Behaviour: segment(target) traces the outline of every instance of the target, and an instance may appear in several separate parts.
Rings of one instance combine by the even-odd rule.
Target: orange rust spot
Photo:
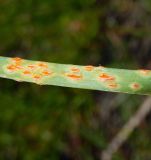
[[[41,75],[37,75],[39,74],[35,75],[34,74],[33,78],[38,80],[39,79],[41,78]]]
[[[72,70],[70,71],[76,72],[80,72],[80,69],[75,67],[74,67],[70,69]]]
[[[136,83],[131,84],[131,88],[135,90],[137,90],[141,88],[141,85],[140,84],[135,82]]]
[[[23,69],[23,67],[17,64],[13,66],[17,67],[15,68],[18,69]]]
[[[43,75],[48,76],[52,74],[52,72],[45,70],[41,73],[43,73]]]
[[[140,71],[139,69],[140,74],[145,75],[149,75],[150,72],[151,74],[151,70],[145,70],[141,69]]]
[[[16,71],[16,69],[17,69],[15,65],[12,64],[8,66],[7,65],[7,69],[11,71]]]
[[[47,68],[49,66],[45,63],[38,63],[38,66],[41,67]]]
[[[20,65],[21,64],[23,59],[19,58],[20,57],[16,57],[11,59],[15,62],[16,65]]]
[[[105,81],[110,80],[111,81],[115,80],[115,77],[109,75],[105,73],[103,73],[98,77],[102,80]]]
[[[11,59],[15,61],[15,62],[19,62],[23,60],[22,58],[16,57]]]
[[[31,73],[31,72],[27,70],[26,70],[22,73],[26,75],[32,74]]]
[[[67,74],[67,78],[68,77],[74,80],[78,80],[82,79],[82,75],[69,74]]]
[[[86,66],[84,67],[86,71],[92,71],[94,68],[94,66]]]
[[[119,88],[117,87],[119,86],[115,83],[116,84],[108,84],[109,87],[113,89]]]
[[[34,65],[28,65],[28,68],[33,69],[37,66]]]

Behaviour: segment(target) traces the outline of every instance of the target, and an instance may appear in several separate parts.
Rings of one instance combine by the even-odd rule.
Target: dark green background
[[[34,60],[40,60],[59,63],[65,63],[85,65],[104,65],[109,67],[135,69],[138,68],[151,68],[151,0],[49,0],[0,0],[0,56],[14,57],[18,56],[24,58]],[[5,160],[98,160],[102,150],[105,149],[113,137],[135,112],[143,102],[144,96],[101,92],[68,88],[49,86],[40,86],[28,83],[20,83],[4,79],[0,79],[0,159]],[[151,116],[148,116],[131,135],[126,142],[114,156],[112,160],[144,160],[151,159],[150,149],[151,151]]]

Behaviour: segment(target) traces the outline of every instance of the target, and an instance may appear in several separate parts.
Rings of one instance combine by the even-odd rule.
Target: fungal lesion
[[[87,71],[93,71],[95,67],[91,65],[87,65],[89,66],[84,66],[84,70]]]
[[[50,76],[54,73],[48,69],[44,69],[42,72],[42,75],[46,76]]]
[[[121,86],[117,83],[115,82],[111,83],[109,83],[107,84],[108,88],[113,89],[117,89]]]
[[[130,84],[130,88],[135,91],[140,90],[142,88],[141,84],[137,82],[134,82]]]
[[[37,62],[33,64],[28,64],[26,67],[25,65],[26,69],[22,74],[24,75],[22,76],[28,76],[36,83],[42,83],[42,80],[45,78],[51,78],[54,74],[52,70],[53,69],[50,69],[46,63],[41,62]]]
[[[117,77],[105,72],[103,72],[99,74],[98,77],[98,81],[100,81],[103,85],[109,89],[113,89],[113,90],[121,88],[120,87],[120,85],[117,81]]]
[[[71,72],[75,73],[79,73],[80,71],[80,69],[79,68],[74,66],[75,67],[72,67],[70,68]]]
[[[3,67],[4,71],[6,71],[8,73],[14,73],[20,71],[22,68],[23,70],[23,68],[22,64],[24,60],[18,57],[14,58],[11,58],[8,63],[8,64]]]
[[[83,78],[83,76],[81,74],[77,75],[78,74],[73,74],[67,73],[66,75],[69,79],[74,80],[82,80]]]
[[[48,68],[48,64],[45,62],[38,62],[35,64],[41,68]]]
[[[106,73],[101,73],[99,76],[99,80],[103,82],[110,81],[114,81],[115,79],[115,77],[110,75]]]
[[[26,79],[26,78],[30,79],[36,83],[41,83],[43,79],[44,78],[48,78],[49,76],[49,78],[53,76],[53,72],[52,71],[48,65],[47,63],[43,62],[30,62],[17,57],[15,58],[11,58],[8,63],[8,64],[3,67],[4,71],[5,72],[9,74],[19,74],[17,75],[23,78],[21,79]]]
[[[149,70],[141,69],[137,71],[138,74],[145,77],[151,76],[151,70]]]
[[[69,80],[76,81],[82,80],[84,76],[83,75],[80,68],[77,66],[69,66],[67,69],[67,71],[66,69],[64,73],[63,71],[63,76]]]
[[[15,58],[11,58],[10,60],[11,62],[16,64],[21,65],[21,64],[24,60],[22,58],[16,57]]]
[[[29,70],[25,69],[22,73],[24,75],[31,75],[33,73]]]

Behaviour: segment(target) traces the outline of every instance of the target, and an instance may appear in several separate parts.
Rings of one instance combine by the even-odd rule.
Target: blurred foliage
[[[63,1],[59,0],[0,0],[0,55],[9,57],[18,56],[28,59],[62,63],[104,65],[112,67],[127,68],[135,69],[138,68],[151,68],[151,33],[150,29],[151,21],[151,0],[67,0]],[[42,86],[26,83],[17,83],[10,80],[0,79],[0,122],[1,126],[0,133],[0,159],[12,160],[16,160],[20,159],[25,160],[42,159],[46,160],[50,159],[55,160],[98,160],[101,152],[105,148],[112,138],[135,112],[143,100],[142,96],[131,95],[100,92],[76,89],[48,86]],[[130,138],[117,154],[115,154],[113,159],[118,160],[128,160],[151,159],[150,152],[151,141],[149,128],[151,119],[148,115],[146,120]]]

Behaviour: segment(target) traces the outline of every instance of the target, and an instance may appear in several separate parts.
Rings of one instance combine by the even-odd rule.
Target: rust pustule
[[[20,62],[24,59],[17,57],[11,59],[16,62]]]
[[[7,69],[10,71],[15,71],[19,69],[21,69],[21,67],[13,64],[11,64],[7,66]]]
[[[36,75],[34,75],[33,78],[38,80],[39,78],[40,80],[42,76],[38,74]]]
[[[72,66],[71,71],[76,72],[80,72],[80,69],[76,67],[73,67]]]
[[[130,86],[133,90],[137,90],[141,88],[141,85],[139,83],[135,82],[130,85]]]
[[[108,86],[109,88],[114,89],[118,88],[118,84],[114,83],[112,84],[108,84]]]
[[[102,75],[101,73],[99,77],[101,81],[114,81],[115,79],[116,78],[105,73],[102,73]]]
[[[45,76],[49,76],[53,73],[47,70],[43,70],[45,71],[42,71],[42,74]]]
[[[33,69],[37,67],[34,65],[28,65],[28,68]]]
[[[30,71],[26,70],[22,72],[24,73],[22,74],[29,75],[32,73]]]
[[[65,75],[71,79],[76,80],[81,80],[82,79],[82,75],[70,74]]]
[[[84,69],[87,71],[92,71],[94,68],[95,67],[90,65],[88,66],[84,66]]]
[[[23,60],[22,58],[16,57],[14,58],[12,58],[13,63],[15,63],[15,65],[19,65],[17,66],[21,65],[21,64]]]
[[[140,71],[139,69],[139,73],[142,75],[146,76],[150,74],[151,72],[151,70],[145,70],[141,69]]]
[[[41,63],[43,62],[39,63],[38,64],[39,67],[48,68],[48,65],[45,63]]]

